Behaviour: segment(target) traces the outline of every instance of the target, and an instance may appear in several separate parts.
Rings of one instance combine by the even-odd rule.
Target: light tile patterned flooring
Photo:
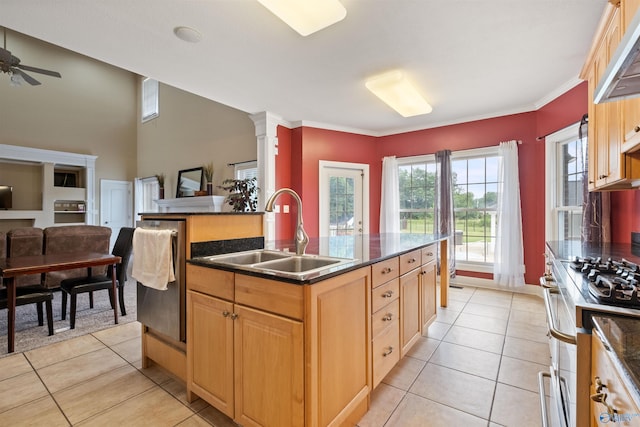
[[[430,328],[428,333],[384,380],[372,394],[371,409],[359,423],[359,427],[394,426],[541,426],[536,372],[547,369],[549,357],[542,300],[535,296],[467,287],[462,289],[451,288],[449,306],[438,311],[437,321]],[[0,425],[44,425],[48,426],[89,425],[215,426],[220,427],[235,426],[230,420],[201,400],[187,404],[184,385],[157,367],[141,369],[139,322],[133,322],[70,340],[0,359]]]

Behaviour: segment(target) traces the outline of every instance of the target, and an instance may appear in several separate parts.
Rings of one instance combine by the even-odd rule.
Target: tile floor
[[[450,290],[450,307],[439,309],[437,320],[430,328],[428,333],[384,380],[372,394],[371,409],[359,423],[360,427],[389,426],[541,426],[536,372],[546,369],[549,357],[542,300],[534,296],[466,287]],[[158,368],[142,369],[140,353],[140,324],[134,322],[0,359],[0,425],[39,425],[56,426],[80,425],[235,426],[230,420],[201,400],[187,404],[184,385]]]

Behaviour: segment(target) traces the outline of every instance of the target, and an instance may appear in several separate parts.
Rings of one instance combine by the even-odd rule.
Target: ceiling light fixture
[[[174,28],[174,34],[180,39],[187,42],[194,43],[201,41],[202,37],[201,33],[194,29],[189,27],[183,26],[179,26]]]
[[[415,87],[409,82],[401,71],[397,70],[372,77],[366,80],[365,84],[368,89],[397,112],[404,117],[410,117],[430,113],[433,109],[424,98],[420,95]]]
[[[329,26],[344,19],[346,15],[346,10],[342,4],[337,0],[257,0],[266,8],[301,35],[306,36]]]

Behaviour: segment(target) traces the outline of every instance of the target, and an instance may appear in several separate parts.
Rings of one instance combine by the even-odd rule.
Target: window
[[[587,166],[587,153],[586,138],[580,139],[578,135],[578,126],[574,125],[547,137],[547,204],[547,240],[579,240],[581,236],[581,228],[582,220],[584,180]]]
[[[140,199],[138,208],[139,212],[157,212],[159,208],[157,204],[153,201],[159,198],[159,185],[156,176],[142,178],[136,180],[136,185],[139,189]]]
[[[159,92],[158,81],[149,78],[145,78],[142,83],[142,91],[141,109],[142,107],[141,115],[143,123],[159,116]]]
[[[257,161],[248,161],[246,162],[238,163],[234,164],[234,169],[235,179],[241,180],[244,179],[250,179],[255,177],[257,180],[258,170],[257,165]]]
[[[468,264],[465,268],[482,271],[494,261],[494,249],[497,217],[498,167],[499,161],[497,147],[461,151],[452,153],[452,167],[454,186],[454,215],[456,258],[458,264]],[[400,231],[408,233],[432,233],[434,229],[435,207],[435,182],[436,170],[435,157],[430,155],[399,159]]]

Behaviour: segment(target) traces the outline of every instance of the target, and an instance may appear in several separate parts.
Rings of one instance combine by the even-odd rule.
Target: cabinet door
[[[233,336],[233,323],[231,316],[233,309],[232,303],[196,292],[188,291],[187,296],[188,329],[187,340],[189,347],[188,352],[187,375],[188,389],[230,417],[234,417]]]
[[[400,320],[401,325],[400,334],[402,351],[401,356],[403,358],[420,336],[421,323],[419,307],[420,305],[419,291],[420,287],[419,281],[420,273],[420,269],[416,269],[400,277],[400,303],[401,307]]]
[[[610,102],[605,104],[607,115],[607,132],[608,149],[606,155],[607,160],[604,172],[607,184],[616,182],[625,177],[625,163],[622,158],[622,144],[623,140],[622,125],[622,114],[620,102]],[[608,64],[616,49],[620,41],[620,17],[618,13],[613,20],[610,28],[607,34],[606,57],[605,65]]]
[[[242,426],[304,426],[304,377],[303,326],[300,322],[241,306],[235,305],[234,309],[235,319],[235,421]]]
[[[424,335],[427,331],[429,325],[436,319],[436,279],[437,275],[435,262],[431,262],[422,266],[420,285],[420,302],[421,300],[420,314],[421,334]]]

